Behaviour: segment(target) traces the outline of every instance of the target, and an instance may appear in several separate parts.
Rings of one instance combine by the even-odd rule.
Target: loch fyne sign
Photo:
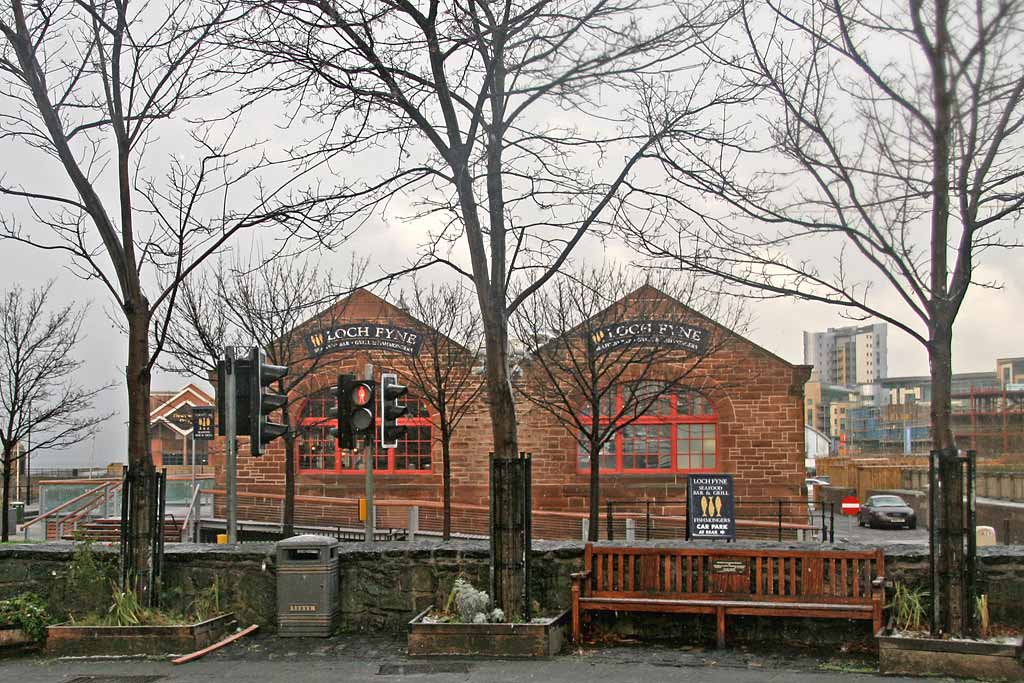
[[[311,355],[315,356],[338,351],[353,349],[377,349],[396,352],[413,356],[418,355],[423,338],[419,331],[384,324],[367,322],[356,322],[324,330],[320,330],[306,335],[305,341],[307,348]]]
[[[686,350],[699,355],[707,353],[709,346],[710,334],[708,330],[683,323],[666,320],[626,320],[603,326],[590,334],[590,340],[596,355],[605,354],[617,349],[626,347],[647,346],[658,348],[673,348]]]

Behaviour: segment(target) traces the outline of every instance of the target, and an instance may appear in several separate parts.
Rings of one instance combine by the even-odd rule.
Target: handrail
[[[114,493],[121,488],[123,482],[117,482],[108,482],[103,485],[104,490],[96,497],[95,501],[87,505],[83,505],[80,509],[58,522],[58,526],[57,535],[58,539],[63,538],[63,526],[71,522],[73,531],[77,531],[78,522],[98,507],[101,503],[105,504]]]
[[[181,536],[184,539],[187,527],[192,520],[192,515],[198,499],[202,491],[201,487],[196,486],[194,490],[182,524]],[[195,533],[191,537],[194,543],[196,542]]]
[[[104,483],[56,507],[44,514],[38,516],[27,522],[19,527],[18,531],[22,531],[35,524],[43,520],[48,518],[58,512],[90,495],[95,493],[100,490],[105,488],[110,482],[104,482]]]

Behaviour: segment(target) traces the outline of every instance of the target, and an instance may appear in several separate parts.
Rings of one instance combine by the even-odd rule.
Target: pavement
[[[520,660],[496,660],[449,658],[411,658],[405,655],[404,637],[344,635],[326,639],[286,639],[257,634],[201,659],[178,667],[163,659],[48,659],[38,656],[0,660],[0,683],[210,683],[214,681],[305,683],[368,681],[379,683],[398,680],[480,682],[541,681],[545,683],[623,681],[692,681],[696,683],[842,683],[909,682],[917,679],[878,676],[875,656],[870,653],[826,651],[785,653],[737,648],[720,650],[655,643],[620,643],[571,651],[557,657]]]

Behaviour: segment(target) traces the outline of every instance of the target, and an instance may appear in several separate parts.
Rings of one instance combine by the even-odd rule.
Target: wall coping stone
[[[466,540],[444,542],[428,540],[409,542],[404,541],[340,543],[339,558],[364,559],[375,557],[486,558],[490,554],[488,541]],[[165,559],[172,562],[196,558],[235,560],[260,560],[274,554],[276,543],[243,543],[235,546],[181,543],[165,545]],[[692,541],[684,545],[697,549],[788,550],[830,549],[841,550],[874,550],[877,546],[853,543],[827,545],[795,542],[743,541],[727,544],[711,541]],[[0,559],[37,559],[45,561],[71,560],[76,545],[67,541],[37,544],[0,544]],[[533,554],[567,558],[580,557],[585,543],[579,541],[534,541]],[[979,559],[995,564],[1003,560],[1013,562],[1024,558],[1024,545],[996,545],[978,548]],[[908,559],[928,557],[928,546],[919,544],[888,544],[883,547],[886,557]],[[600,542],[602,546],[668,548],[681,546],[679,541]],[[93,549],[100,554],[115,554],[119,551],[115,545],[94,544]]]

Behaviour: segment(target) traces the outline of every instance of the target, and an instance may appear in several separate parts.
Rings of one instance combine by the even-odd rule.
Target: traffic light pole
[[[224,406],[226,442],[226,457],[227,463],[226,472],[228,498],[227,503],[227,525],[228,543],[233,544],[237,543],[237,458],[236,389],[237,379],[235,363],[235,348],[229,345],[225,350],[225,395],[227,399]]]
[[[364,538],[366,542],[373,542],[375,538],[374,477],[374,466],[372,449],[376,428],[372,426],[369,436],[364,436],[362,444],[365,473],[365,489],[366,509]],[[374,368],[372,364],[365,364],[363,375],[364,380],[373,380]]]

